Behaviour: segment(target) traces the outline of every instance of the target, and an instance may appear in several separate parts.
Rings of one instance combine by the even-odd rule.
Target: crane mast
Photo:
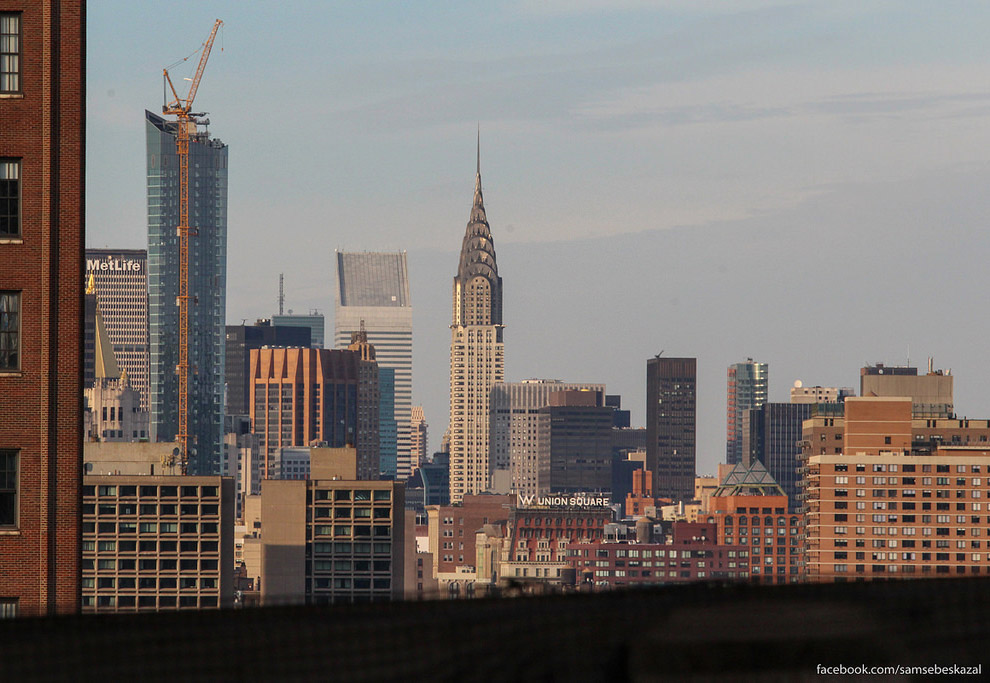
[[[190,292],[189,252],[190,238],[197,234],[197,230],[189,225],[189,154],[190,130],[195,131],[200,115],[192,113],[191,108],[217,33],[223,22],[217,19],[208,38],[203,45],[200,61],[186,97],[181,99],[173,85],[167,69],[163,69],[163,78],[171,90],[174,99],[163,107],[163,114],[176,116],[177,124],[176,146],[179,163],[179,219],[176,229],[179,242],[179,289],[177,299],[179,311],[179,333],[177,373],[179,377],[178,400],[178,430],[176,436],[178,443],[181,472],[187,475],[191,436],[189,432],[190,316],[190,304],[194,302]]]

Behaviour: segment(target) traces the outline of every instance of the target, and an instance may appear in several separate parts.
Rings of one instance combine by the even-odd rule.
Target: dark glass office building
[[[791,513],[798,508],[798,471],[801,446],[803,421],[812,417],[813,404],[779,403],[766,403],[761,407],[747,410],[743,419],[741,446],[743,464],[749,467],[756,461],[760,461],[786,493]]]
[[[225,371],[225,309],[227,217],[227,172],[228,148],[223,142],[201,131],[191,135],[189,150],[189,223],[198,233],[190,239],[190,292],[196,303],[190,306],[190,339],[189,426],[190,434],[189,475],[219,475],[222,448],[223,402]],[[148,233],[148,267],[151,427],[153,441],[174,441],[178,426],[178,305],[179,241],[175,230],[179,220],[179,168],[176,147],[176,124],[146,110]]]
[[[679,501],[693,500],[696,460],[696,399],[697,371],[695,358],[678,358],[657,356],[647,361],[647,466],[653,472],[655,496]]]

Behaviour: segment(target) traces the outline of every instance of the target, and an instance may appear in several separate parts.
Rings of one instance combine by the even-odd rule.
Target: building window
[[[20,296],[19,292],[0,291],[0,371],[9,370],[19,370],[19,358]]]
[[[18,450],[0,450],[0,527],[15,527],[18,521],[17,517],[18,507]]]
[[[20,161],[15,159],[0,159],[0,238],[6,238],[19,237],[21,233],[20,226]]]
[[[0,598],[0,619],[12,619],[17,617],[18,613],[18,598]]]
[[[21,91],[20,78],[20,21],[21,17],[20,13],[8,12],[1,12],[0,17],[0,93],[17,93]]]

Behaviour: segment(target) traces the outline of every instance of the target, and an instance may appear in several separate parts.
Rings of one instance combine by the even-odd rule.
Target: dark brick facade
[[[0,157],[20,161],[21,235],[0,240],[0,290],[20,293],[20,367],[0,373],[0,449],[18,452],[17,523],[0,529],[0,602],[16,599],[16,613],[23,616],[76,612],[79,608],[82,374],[82,340],[84,257],[85,10],[83,1],[0,0],[0,13],[20,14],[20,92],[0,94]]]

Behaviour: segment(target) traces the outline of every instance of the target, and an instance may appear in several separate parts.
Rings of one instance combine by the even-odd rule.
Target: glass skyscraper
[[[767,401],[768,391],[768,364],[757,362],[750,358],[744,362],[733,364],[727,369],[726,463],[733,465],[743,462],[745,457],[742,446],[743,434],[742,430],[743,416],[746,410],[759,408]]]
[[[190,292],[196,303],[190,306],[190,334],[189,429],[191,437],[188,474],[206,475],[219,474],[222,450],[224,381],[225,375],[225,308],[227,216],[227,146],[207,133],[195,132],[189,139],[189,225],[197,231],[190,239]],[[179,220],[179,167],[176,146],[176,124],[146,110],[148,230],[148,273],[151,423],[152,441],[174,441],[178,426],[178,305],[179,240],[175,230]]]

